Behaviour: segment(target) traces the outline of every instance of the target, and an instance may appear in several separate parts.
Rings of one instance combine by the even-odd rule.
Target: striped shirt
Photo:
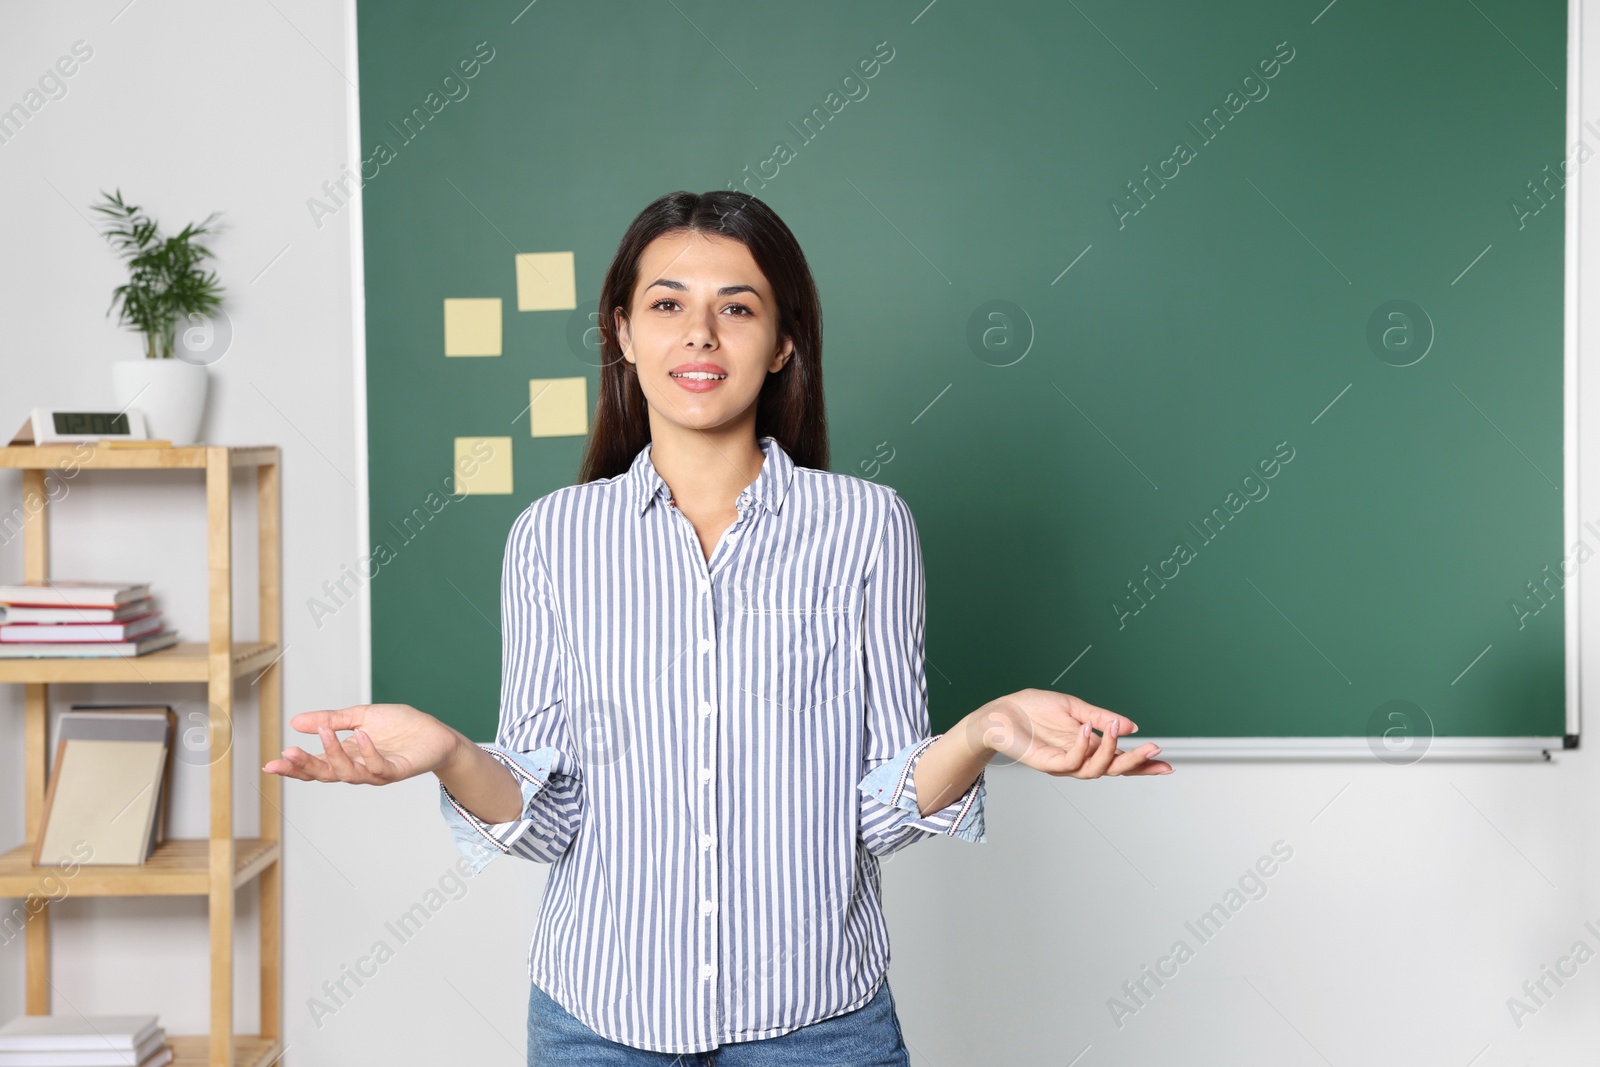
[[[497,740],[482,746],[517,776],[524,805],[519,819],[491,825],[465,810],[441,783],[440,809],[473,874],[501,853],[553,864],[528,956],[530,979],[589,1028],[612,1041],[663,1053],[705,1052],[724,1043],[769,1038],[864,1006],[886,978],[890,944],[880,904],[880,860],[934,833],[983,843],[984,777],[946,807],[919,818],[913,778],[916,761],[931,742],[924,663],[924,574],[911,510],[893,489],[855,477],[797,466],[775,439],[763,436],[761,472],[737,499],[737,516],[707,561],[692,523],[676,507],[645,446],[624,474],[556,490],[528,505],[509,530],[502,575],[503,674]]]

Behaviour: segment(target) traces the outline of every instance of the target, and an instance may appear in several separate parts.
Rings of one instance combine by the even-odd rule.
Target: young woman
[[[983,842],[984,766],[997,753],[1049,774],[1082,778],[1171,772],[1149,744],[1122,753],[1116,739],[1137,729],[1130,720],[1066,694],[1030,689],[997,698],[931,738],[924,671],[924,571],[912,513],[893,488],[828,470],[819,299],[803,253],[789,229],[762,201],[741,192],[672,193],[647,206],[625,233],[600,293],[604,331],[598,412],[579,482],[533,501],[511,525],[502,572],[503,678],[497,741],[482,745],[415,707],[385,704],[300,713],[290,725],[321,738],[321,756],[291,746],[263,770],[309,781],[385,784],[431,771],[440,782],[441,811],[473,873],[502,853],[554,864],[530,946],[529,1064],[903,1065],[909,1063],[888,985],[889,942],[879,900],[881,859],[933,833]]]

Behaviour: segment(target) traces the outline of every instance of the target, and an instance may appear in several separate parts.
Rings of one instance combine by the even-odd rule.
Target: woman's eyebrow
[[[760,295],[752,286],[740,284],[721,287],[717,292],[717,296],[725,296],[743,292],[750,293],[759,299]],[[649,285],[646,289],[658,286],[686,292],[688,287],[684,283],[669,279],[658,279]]]

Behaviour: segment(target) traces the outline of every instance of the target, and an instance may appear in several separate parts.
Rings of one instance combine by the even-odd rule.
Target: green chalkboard
[[[1422,709],[1438,737],[1558,737],[1566,732],[1563,468],[1564,173],[1600,145],[1566,145],[1566,8],[1555,0],[1364,4],[1027,2],[557,3],[359,3],[361,176],[364,246],[374,700],[412,702],[483,740],[493,736],[499,688],[499,576],[507,529],[529,501],[576,480],[584,438],[530,436],[528,379],[588,376],[593,401],[597,358],[583,340],[607,262],[631,217],[661,193],[740,186],[769,202],[801,239],[823,295],[833,469],[893,485],[913,507],[926,560],[930,713],[938,730],[992,696],[1027,686],[1062,689],[1127,713],[1155,737],[1362,737],[1392,700]],[[504,354],[487,359],[444,356],[442,300],[501,298]],[[577,309],[518,312],[514,255],[572,252]],[[511,437],[512,492],[450,497],[454,440]],[[307,209],[320,219],[350,203],[336,183]]]

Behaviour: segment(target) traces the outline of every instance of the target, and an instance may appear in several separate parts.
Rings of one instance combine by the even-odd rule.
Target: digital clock
[[[143,412],[136,408],[119,411],[74,410],[34,407],[30,416],[10,443],[39,445],[83,441],[148,440],[148,434]]]

